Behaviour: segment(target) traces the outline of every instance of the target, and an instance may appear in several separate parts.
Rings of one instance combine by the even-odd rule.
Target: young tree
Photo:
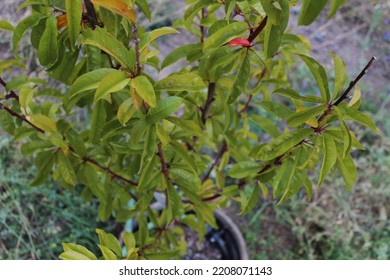
[[[116,237],[99,229],[100,246],[104,259],[142,259],[179,257],[183,245],[175,221],[191,227],[203,235],[207,224],[216,227],[213,213],[217,207],[225,207],[230,200],[240,201],[242,213],[250,212],[262,194],[271,189],[274,197],[281,203],[294,196],[303,187],[309,200],[313,187],[309,172],[319,165],[320,171],[316,186],[321,185],[326,175],[338,169],[349,190],[358,176],[351,154],[352,148],[363,148],[347,125],[347,121],[358,122],[378,132],[373,122],[359,110],[361,93],[356,85],[373,62],[373,57],[362,71],[346,88],[346,65],[340,57],[331,53],[334,63],[335,77],[330,86],[327,73],[323,66],[309,55],[311,45],[306,38],[293,34],[289,28],[290,6],[301,5],[298,25],[310,25],[330,1],[329,18],[335,14],[345,0],[186,0],[186,12],[173,25],[148,31],[138,24],[136,13],[142,13],[149,19],[152,12],[146,0],[39,0],[25,2],[19,8],[31,7],[33,13],[14,27],[5,21],[0,21],[0,28],[13,32],[13,51],[17,59],[2,63],[10,67],[20,65],[19,43],[29,30],[31,45],[36,49],[39,62],[50,76],[68,86],[64,92],[48,87],[47,82],[25,77],[15,77],[8,81],[0,80],[7,92],[0,96],[0,122],[3,129],[23,143],[22,152],[27,156],[33,156],[38,172],[30,185],[39,186],[51,176],[68,190],[79,184],[83,186],[82,196],[87,200],[99,199],[98,217],[104,222],[113,216],[119,224],[133,218],[138,222],[138,232],[123,235],[127,252],[125,256]],[[289,80],[294,79],[293,67],[300,60],[306,64],[318,85],[318,94],[305,95],[291,88]],[[179,46],[160,61],[158,38],[180,33],[198,38],[191,43]],[[64,244],[63,259],[97,259],[87,248],[75,244]],[[150,74],[153,67],[159,71],[182,59],[187,60],[184,68],[177,67],[165,78],[156,81]],[[160,212],[151,207],[156,198],[164,198],[165,206]],[[148,227],[148,220],[155,225],[151,231]]]

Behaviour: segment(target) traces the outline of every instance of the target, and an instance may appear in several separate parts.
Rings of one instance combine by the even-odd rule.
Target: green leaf
[[[82,11],[82,1],[67,0],[65,1],[66,9],[67,20],[68,26],[70,43],[73,50],[76,43],[79,36],[81,27]]]
[[[279,136],[280,135],[279,130],[277,127],[270,119],[260,115],[251,115],[247,118],[250,120],[256,125],[262,129],[267,133],[273,138],[275,138]]]
[[[243,161],[245,162],[240,162],[232,166],[228,172],[228,174],[230,177],[239,179],[247,177],[256,175],[261,169],[263,166],[263,164],[255,162],[249,161]]]
[[[98,246],[100,249],[102,253],[104,259],[107,260],[117,260],[117,256],[108,248],[105,246],[99,244]]]
[[[119,106],[117,114],[117,117],[120,123],[124,126],[126,125],[126,124],[131,118],[135,112],[135,109],[132,103],[132,98],[129,98],[126,100]]]
[[[146,17],[147,18],[150,20],[151,20],[151,13],[150,8],[146,0],[135,0],[136,5],[140,8]]]
[[[288,117],[287,120],[288,125],[292,127],[296,127],[315,117],[319,115],[325,111],[327,107],[327,105],[321,105],[313,107],[304,109],[304,110],[296,112]]]
[[[352,138],[351,133],[348,128],[344,120],[345,116],[344,116],[342,111],[336,106],[333,106],[333,110],[336,114],[339,120],[340,125],[340,129],[342,133],[343,137],[344,149],[344,155],[349,154],[350,151],[352,147]]]
[[[235,38],[240,37],[246,32],[248,31],[248,25],[244,22],[234,22],[222,28],[213,34],[205,40],[204,45],[204,52],[210,52],[229,42],[230,41]]]
[[[83,246],[72,243],[62,243],[63,249],[66,252],[71,251],[79,253],[83,255],[89,259],[90,260],[97,260],[96,256],[89,250]],[[60,257],[61,259],[61,256]]]
[[[161,68],[162,69],[176,62],[181,59],[186,57],[193,49],[201,45],[199,44],[188,44],[186,45],[177,47],[170,53],[166,56],[162,63]]]
[[[92,144],[96,144],[99,143],[103,129],[106,119],[106,111],[104,105],[104,101],[100,99],[95,105],[92,112],[91,119],[90,140]]]
[[[105,30],[97,26],[96,29],[92,31],[92,30],[87,28],[83,29],[83,32],[81,40],[82,44],[95,46],[99,48],[111,56],[119,62],[123,66],[129,69],[134,68],[135,64],[135,58],[131,55],[129,50],[115,37],[109,33]]]
[[[131,251],[130,250],[135,248],[136,244],[135,238],[133,233],[129,232],[124,232],[123,236],[123,240],[127,251]]]
[[[344,4],[345,0],[331,0],[331,7],[328,14],[328,18],[330,18],[334,16],[335,14],[343,4]]]
[[[324,155],[321,170],[318,184],[318,188],[322,183],[325,177],[336,163],[337,159],[337,154],[336,145],[332,135],[326,133],[323,135],[323,139]]]
[[[330,95],[328,81],[327,75],[325,70],[323,66],[315,60],[313,58],[303,55],[299,55],[301,58],[306,64],[310,70],[316,80],[317,83],[323,99],[327,101],[330,101]]]
[[[258,153],[257,158],[263,161],[268,161],[276,158],[284,154],[303,140],[310,135],[314,131],[310,128],[303,128],[299,129],[296,129],[285,133],[279,136],[269,143],[264,146]]]
[[[197,192],[200,188],[201,181],[200,180],[199,176],[193,173],[183,169],[171,167],[170,169],[169,167],[169,173],[173,178],[180,188],[184,188],[185,189],[190,190],[193,192]]]
[[[357,180],[358,176],[357,170],[353,160],[351,156],[348,153],[344,158],[344,152],[342,147],[338,145],[336,145],[337,149],[337,167],[340,171],[344,179],[348,191],[351,189],[355,181]]]
[[[86,155],[87,151],[85,146],[84,141],[80,134],[79,134],[75,131],[73,129],[69,129],[66,134],[66,138],[69,142],[70,146],[74,151],[74,152],[82,158]]]
[[[255,184],[253,188],[252,192],[249,198],[246,202],[247,203],[242,204],[240,214],[243,215],[248,214],[256,205],[259,200],[261,191],[261,187],[257,184]]]
[[[107,233],[103,230],[101,229],[97,229],[95,230],[98,235],[100,242],[100,244],[106,247],[112,251],[118,256],[122,256],[122,249],[120,244],[116,237],[112,234],[111,233]]]
[[[182,199],[181,197],[175,188],[170,181],[163,178],[167,181],[166,183],[167,191],[168,207],[167,212],[168,210],[168,217],[167,222],[169,225],[172,221],[172,220],[180,216],[181,212],[182,204]]]
[[[261,4],[263,8],[269,19],[269,22],[276,26],[281,25],[285,25],[285,23],[283,23],[287,20],[284,18],[287,12],[288,13],[289,12],[289,8],[288,1],[284,0],[276,0],[272,1],[268,0],[260,0]],[[288,21],[288,16],[287,19]]]
[[[40,165],[38,169],[38,172],[34,179],[31,181],[30,185],[33,186],[38,186],[44,184],[48,179],[53,167],[55,154],[51,151],[46,151],[48,152],[43,152],[38,155],[37,158],[41,164]],[[41,157],[39,156],[42,155]]]
[[[152,42],[156,40],[158,38],[165,35],[174,34],[180,34],[180,32],[175,29],[171,27],[163,27],[161,28],[156,29],[152,31],[151,30],[150,37],[150,42]]]
[[[380,133],[375,124],[367,115],[363,113],[358,110],[351,107],[343,107],[345,110],[346,114],[345,119],[348,120],[352,120],[364,125],[365,126],[371,129],[377,134],[379,135]]]
[[[14,28],[8,21],[4,20],[0,20],[0,30],[10,31],[14,31]]]
[[[143,76],[138,76],[131,81],[131,86],[135,89],[137,94],[152,108],[156,107],[156,94],[153,86],[147,77]]]
[[[274,25],[271,21],[268,21],[264,31],[264,51],[266,55],[267,58],[270,58],[274,56],[274,55],[278,50],[280,46],[282,41],[283,33],[282,29],[278,26]]]
[[[156,148],[156,137],[157,139],[156,130],[156,126],[153,124],[147,127],[145,138],[143,153],[142,153],[140,169],[138,173],[141,174],[143,169],[144,169],[148,162],[153,158]]]
[[[39,45],[38,54],[39,62],[44,66],[50,67],[52,65],[57,61],[58,55],[57,29],[57,20],[53,15],[46,20],[46,27],[44,32],[43,32],[41,40],[39,41]]]
[[[74,186],[77,184],[76,175],[72,165],[71,164],[69,160],[64,154],[62,151],[57,153],[58,163],[58,168],[62,178],[63,178],[65,182],[72,186]]]
[[[17,53],[18,46],[20,41],[27,31],[39,24],[40,20],[47,17],[47,15],[45,14],[37,14],[30,16],[20,22],[19,23],[15,28],[13,35],[13,51],[16,57],[21,58]]]
[[[187,91],[191,92],[203,90],[206,86],[202,78],[194,73],[189,73],[185,74],[174,74],[167,77],[155,83],[155,91]]]
[[[85,91],[89,90],[96,89],[101,81],[109,74],[117,71],[118,70],[107,68],[100,68],[102,69],[95,70],[82,75],[77,79],[75,81],[71,87],[67,95],[68,99],[71,99],[78,94]]]
[[[56,121],[42,114],[37,114],[35,115],[27,116],[27,119],[36,126],[46,132],[57,132],[57,128]]]
[[[96,102],[111,93],[120,91],[121,90],[127,86],[131,79],[127,77],[124,72],[119,70],[116,70],[108,74],[99,82],[94,98],[94,102]]]
[[[171,116],[173,117],[169,117],[165,118],[170,122],[173,123],[192,135],[199,137],[202,137],[203,133],[203,132],[201,128],[195,121],[191,120],[186,120]]]
[[[192,32],[192,29],[193,19],[200,10],[205,7],[213,3],[215,1],[211,0],[201,0],[199,1],[198,1],[193,5],[187,9],[184,15],[185,25],[188,31]]]
[[[298,25],[310,25],[317,17],[326,5],[328,1],[329,0],[303,0],[303,2],[300,15],[299,14]]]
[[[292,89],[288,88],[278,88],[280,89],[276,89],[273,93],[276,94],[292,99],[300,100],[311,103],[322,103],[325,101],[321,98],[313,95],[304,96],[299,94],[299,93]]]
[[[180,144],[175,141],[170,142],[170,144],[176,154],[177,154],[183,159],[184,159],[189,166],[196,175],[198,172],[198,168],[197,168],[195,160],[191,157],[189,151],[185,149],[184,149],[183,145]]]
[[[152,178],[152,176],[150,176],[153,172],[157,164],[157,156],[153,156],[147,164],[145,168],[143,170],[140,176],[140,178],[138,184],[137,190],[141,192],[145,190],[148,190],[151,186],[150,187],[150,182]]]
[[[236,101],[239,96],[245,89],[245,87],[250,77],[250,61],[248,53],[246,53],[243,60],[241,65],[237,73],[236,73],[232,88],[229,94],[227,102],[230,104]]]
[[[340,57],[333,53],[330,53],[334,61],[335,75],[334,88],[332,101],[339,97],[342,91],[347,79],[347,74],[346,67],[345,63]]]
[[[175,96],[170,96],[159,100],[156,107],[149,110],[148,114],[146,117],[146,121],[151,124],[153,124],[161,120],[166,118],[171,115],[179,109],[183,104],[183,99],[179,97]]]
[[[293,111],[291,110],[286,106],[280,103],[272,101],[260,101],[262,102],[257,102],[255,103],[259,105],[265,110],[272,115],[276,116],[282,119],[287,119],[292,113],[293,115]]]

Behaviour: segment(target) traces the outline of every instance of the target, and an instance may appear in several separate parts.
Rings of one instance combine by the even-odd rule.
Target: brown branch
[[[109,168],[104,166],[95,160],[88,157],[85,157],[83,158],[85,162],[88,162],[98,167],[103,170],[107,171],[111,176],[113,178],[118,179],[127,183],[131,185],[135,186],[139,185],[137,183],[124,177],[123,176],[118,174]]]
[[[15,92],[11,90],[6,96],[5,94],[5,99],[17,99],[15,100],[19,101],[19,97]],[[0,76],[0,83],[5,89],[7,85],[7,84]]]
[[[202,180],[202,183],[209,179],[210,176],[212,171],[219,162],[220,161],[222,157],[228,149],[228,147],[226,141],[223,141],[221,148],[216,157],[213,163],[205,175]]]
[[[0,104],[0,110],[3,109],[9,113],[11,115],[28,124],[33,128],[36,130],[41,133],[44,133],[45,131],[35,125],[28,120],[25,116],[21,115],[14,111],[10,108],[1,103]]]
[[[251,43],[256,39],[263,30],[267,24],[268,16],[266,16],[261,22],[257,28],[251,32],[248,38],[248,41]]]
[[[344,100],[348,97],[348,95],[355,86],[366,73],[376,59],[375,57],[374,58],[373,56],[364,68],[356,78],[352,81],[350,83],[348,87],[338,99],[333,103],[329,103],[328,107],[318,119],[318,123],[320,123],[330,114],[331,114],[333,106],[337,106]]]
[[[200,28],[201,38],[200,37],[201,43],[204,43],[204,41],[206,37],[206,30],[204,26],[203,26],[201,22],[200,24]],[[202,8],[202,17],[200,18],[204,19],[207,18],[207,10],[206,8]]]
[[[249,95],[248,99],[243,109],[242,110],[241,109],[239,113],[246,113],[248,110],[251,102],[253,98],[253,95]]]
[[[136,24],[137,23],[133,23],[132,31],[134,39],[133,40],[135,48],[135,56],[136,54],[135,62],[136,66],[135,77],[139,76],[140,75],[142,71],[142,67],[140,61],[140,50],[139,45],[138,28]]]
[[[203,124],[205,124],[207,119],[208,119],[211,107],[213,102],[214,102],[215,98],[216,87],[216,83],[209,83],[208,90],[208,94],[207,99],[205,105],[203,109],[201,109],[202,113],[202,120]]]
[[[158,155],[160,159],[162,167],[161,166],[161,170],[165,178],[168,178],[169,176],[168,170],[168,166],[166,162],[162,148],[162,144],[160,142],[158,145]]]
[[[95,29],[97,25],[98,26],[100,25],[99,22],[95,9],[91,1],[89,0],[84,0],[86,11],[87,9],[87,13],[88,21],[91,25],[92,29]]]

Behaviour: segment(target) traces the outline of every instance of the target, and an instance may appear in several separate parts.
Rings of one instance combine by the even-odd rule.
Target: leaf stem
[[[134,78],[140,75],[141,75],[142,69],[142,67],[140,61],[140,52],[139,43],[138,28],[136,24],[137,23],[133,23],[132,31],[134,39],[133,40],[135,48],[135,62],[136,66],[135,77],[132,78]]]

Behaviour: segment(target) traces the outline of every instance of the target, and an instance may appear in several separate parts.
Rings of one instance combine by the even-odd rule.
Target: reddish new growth
[[[246,47],[250,47],[252,46],[250,42],[246,39],[245,38],[241,38],[237,37],[239,38],[235,38],[231,40],[228,44],[229,47],[239,46]]]

